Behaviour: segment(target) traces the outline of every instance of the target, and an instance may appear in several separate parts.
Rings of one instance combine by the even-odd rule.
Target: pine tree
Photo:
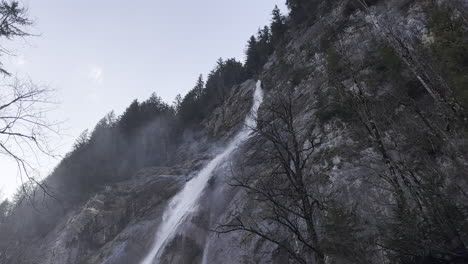
[[[177,94],[177,95],[174,100],[173,103],[173,107],[177,115],[179,113],[181,104],[183,99],[182,98],[181,94]]]
[[[205,85],[202,74],[200,74],[195,86],[194,89],[196,97],[196,99],[200,99],[202,97]]]
[[[75,143],[74,144],[73,149],[77,151],[78,151],[82,148],[88,144],[89,140],[89,134],[88,129],[86,129],[79,135]]]
[[[321,3],[329,4],[334,1],[330,0],[325,1],[319,0],[287,0],[286,3],[287,6],[290,11],[290,17],[293,23],[297,24],[301,24],[305,22],[310,22],[315,15],[316,10]]]
[[[272,41],[271,43],[272,36],[270,30],[271,29],[267,26],[263,26],[265,27],[263,29],[259,29],[258,34],[258,46],[259,46],[258,50],[260,57],[260,62],[261,66],[265,63],[268,58],[268,57],[273,51]]]
[[[139,102],[135,99],[125,111],[123,115],[120,118],[119,122],[119,126],[125,134],[126,133],[130,133],[136,128],[137,128],[140,122],[140,106]]]
[[[277,44],[283,37],[287,29],[285,21],[285,18],[281,13],[280,9],[276,5],[272,12],[272,16],[271,31],[273,45],[277,45]]]
[[[273,52],[272,37],[270,29],[267,25],[263,28],[258,30],[257,37],[253,36],[249,39],[247,46],[246,55],[246,61],[245,65],[249,76],[253,76],[259,74],[264,64],[267,62],[268,58]]]
[[[259,49],[258,45],[259,45],[257,40],[255,36],[252,35],[248,42],[247,46],[246,55],[246,61],[245,65],[250,76],[251,75],[252,76],[257,74],[258,72],[260,58],[258,49]]]

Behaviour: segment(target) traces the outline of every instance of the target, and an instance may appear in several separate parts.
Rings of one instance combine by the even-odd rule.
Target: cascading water
[[[235,150],[239,145],[250,137],[251,133],[251,127],[256,126],[257,111],[263,99],[263,92],[261,88],[261,81],[258,80],[254,94],[254,102],[250,112],[245,119],[245,125],[239,133],[234,138],[222,153],[218,155],[205,166],[195,177],[188,181],[182,190],[173,197],[165,211],[163,216],[163,220],[156,233],[155,240],[148,255],[144,258],[141,264],[148,264],[159,263],[158,259],[167,242],[174,236],[179,226],[196,208],[198,201],[212,174],[213,170]]]

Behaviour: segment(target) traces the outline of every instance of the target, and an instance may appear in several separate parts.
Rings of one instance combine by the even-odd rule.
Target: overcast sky
[[[57,90],[56,99],[61,103],[50,116],[50,120],[64,120],[62,136],[51,143],[57,147],[56,154],[62,155],[69,151],[76,137],[85,129],[92,129],[98,120],[111,110],[120,115],[133,99],[145,100],[154,91],[167,102],[172,102],[177,94],[184,94],[193,87],[199,74],[207,74],[214,66],[218,57],[243,59],[246,41],[259,27],[269,23],[271,11],[276,4],[285,12],[284,0],[191,0],[179,1],[145,0],[133,1],[111,0],[24,0],[35,23],[32,32],[41,36],[1,44],[6,46],[17,56],[9,59],[2,57],[8,69],[21,76],[28,76],[36,83],[47,84]],[[11,195],[18,186],[17,171],[14,163],[0,157],[0,190],[7,196]],[[45,175],[51,171],[58,161],[42,159],[39,170]]]

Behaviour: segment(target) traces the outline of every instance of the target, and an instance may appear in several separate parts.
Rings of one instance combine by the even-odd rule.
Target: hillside
[[[49,199],[53,213],[43,213],[42,226],[33,228],[31,223],[18,224],[18,219],[34,210],[26,205],[18,205],[0,227],[15,226],[0,241],[0,262],[32,264],[95,263],[112,264],[135,263],[412,263],[468,263],[468,111],[468,30],[466,1],[380,0],[319,1],[291,0],[288,4],[290,14],[284,17],[276,10],[271,24],[249,40],[245,64],[232,59],[219,62],[205,83],[201,78],[193,90],[174,107],[152,98],[143,103],[134,102],[117,121],[103,121],[93,134],[82,141],[47,180],[59,202]],[[40,206],[39,212],[50,206]]]

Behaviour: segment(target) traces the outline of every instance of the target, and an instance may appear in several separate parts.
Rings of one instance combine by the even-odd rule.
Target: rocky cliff
[[[319,258],[302,258],[305,263],[466,263],[468,238],[467,211],[467,121],[463,105],[449,88],[452,84],[441,73],[440,64],[434,63],[430,49],[437,39],[429,25],[430,16],[426,1],[392,0],[388,1],[373,1],[373,5],[355,6],[346,1],[335,1],[321,5],[313,22],[290,29],[283,41],[269,58],[258,78],[263,81],[265,100],[259,111],[259,120],[271,120],[277,102],[289,102],[293,113],[290,124],[299,138],[301,152],[307,150],[307,159],[302,158],[304,188],[316,205],[312,212],[316,239],[310,247]],[[250,107],[255,81],[251,79],[233,89],[228,99],[204,120],[202,132],[187,134],[172,161],[172,167],[142,169],[130,180],[109,186],[82,206],[66,215],[45,238],[33,242],[21,263],[103,263],[107,264],[138,263],[148,251],[166,205],[170,198],[213,157],[220,151],[239,128]],[[268,199],[264,186],[277,184],[281,190],[288,182],[273,177],[277,163],[265,153],[276,146],[260,132],[241,146],[232,157],[216,169],[200,201],[196,212],[181,225],[175,238],[167,245],[160,259],[161,263],[275,263],[302,262],[293,255],[307,256],[307,244],[295,233],[309,224],[301,217],[275,218],[274,199]],[[232,182],[240,176],[249,175],[247,186],[232,187]],[[284,168],[280,173],[297,173],[299,169]],[[463,10],[452,15],[463,18]],[[290,199],[292,191],[284,195],[284,200]],[[283,219],[292,223],[280,224]],[[283,130],[284,138],[290,130]]]

